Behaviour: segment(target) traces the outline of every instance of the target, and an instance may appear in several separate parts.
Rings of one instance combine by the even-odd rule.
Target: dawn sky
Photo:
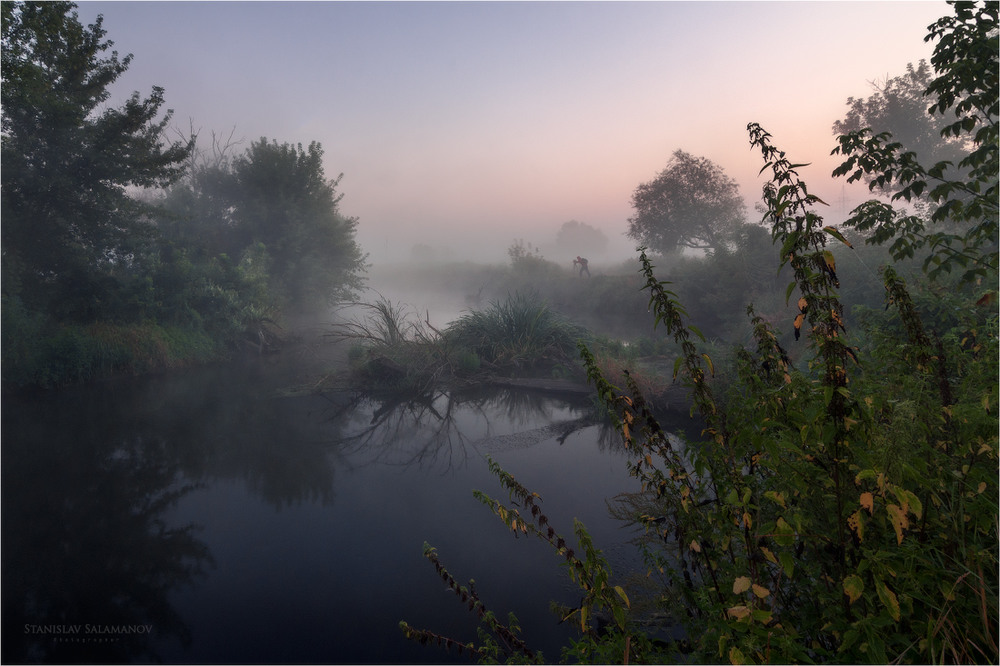
[[[408,258],[415,242],[477,258],[501,261],[515,237],[545,247],[563,222],[575,219],[602,229],[624,256],[634,244],[625,238],[632,190],[661,172],[676,149],[712,159],[740,184],[751,217],[760,192],[761,157],[749,150],[745,124],[759,121],[794,161],[814,164],[801,172],[812,190],[831,204],[826,220],[836,223],[866,192],[829,177],[834,166],[832,124],[846,112],[846,98],[869,96],[871,81],[904,73],[906,64],[930,57],[934,45],[923,42],[927,26],[951,10],[944,2],[885,2],[80,2],[78,12],[85,25],[101,14],[115,50],[135,57],[110,103],[120,105],[131,91],[162,86],[176,126],[253,140],[263,136],[285,143],[322,142],[328,178],[343,173],[341,211],[359,218],[358,239],[373,262]]]

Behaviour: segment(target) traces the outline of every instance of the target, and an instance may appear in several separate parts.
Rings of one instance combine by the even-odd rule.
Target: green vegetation
[[[155,86],[147,99],[136,93],[120,108],[103,108],[110,96],[108,89],[127,69],[132,57],[102,56],[111,47],[100,20],[84,28],[70,2],[23,3],[5,2],[2,6],[2,255],[3,381],[9,385],[56,385],[126,373],[138,373],[219,358],[241,349],[272,350],[280,341],[278,321],[292,314],[315,311],[359,288],[365,260],[353,238],[357,221],[339,214],[336,180],[325,179],[321,145],[295,146],[262,139],[234,157],[213,138],[211,160],[198,147],[197,136],[169,143],[165,136],[172,114],[159,115],[165,91]]]
[[[945,181],[938,170],[921,172],[910,153],[881,149],[891,137],[863,145],[842,140],[851,165],[874,173],[873,184],[903,178],[897,201],[922,196],[917,183],[927,176],[943,184],[930,191],[927,217],[903,226],[878,228],[867,240],[874,245],[891,240],[923,263],[933,281],[903,279],[892,264],[881,269],[886,310],[858,307],[852,324],[846,317],[838,266],[853,247],[842,231],[824,222],[797,169],[758,124],[748,124],[751,145],[764,157],[766,219],[791,281],[780,293],[795,309],[787,324],[802,350],[796,363],[770,323],[749,306],[751,344],[737,346],[731,383],[721,386],[710,381],[717,368],[669,282],[659,280],[644,248],[639,255],[650,311],[679,351],[672,374],[686,385],[703,424],[702,441],[680,442],[660,427],[647,396],[628,375],[612,385],[586,345],[579,346],[590,379],[613,417],[643,490],[618,498],[615,514],[643,528],[639,543],[651,577],[659,583],[660,604],[684,630],[684,637],[669,644],[650,640],[632,617],[628,590],[618,583],[581,524],[575,549],[550,526],[536,495],[491,461],[491,469],[510,496],[509,504],[475,493],[512,532],[535,535],[553,547],[584,594],[579,607],[560,612],[580,625],[581,639],[564,649],[563,660],[596,663],[728,662],[733,663],[995,663],[998,659],[998,556],[998,337],[996,252],[983,230],[996,223],[997,4],[962,3],[930,29],[935,48],[932,112],[953,112],[958,120],[946,130],[964,138],[966,179]],[[476,596],[468,607],[484,621],[479,641],[461,647],[482,661],[543,662],[518,636],[516,617],[501,625]],[[447,639],[403,623],[405,636],[449,646]],[[424,548],[440,574],[444,570],[435,550]],[[443,574],[464,602],[468,591]],[[946,266],[967,269],[948,282]],[[853,219],[864,220],[870,206],[861,206]]]
[[[527,375],[553,376],[565,371],[569,364],[575,365],[576,342],[590,334],[554,311],[536,297],[517,293],[491,303],[486,309],[470,311],[440,332],[401,305],[382,298],[374,303],[354,303],[351,307],[360,308],[361,316],[334,327],[332,337],[354,343],[350,353],[352,385],[372,388],[425,389],[436,383],[479,381],[491,376]]]

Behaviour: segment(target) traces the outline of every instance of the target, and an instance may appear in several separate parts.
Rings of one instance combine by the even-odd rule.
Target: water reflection
[[[3,662],[154,662],[163,658],[199,661],[240,661],[238,649],[262,649],[247,638],[248,616],[239,636],[225,634],[213,624],[208,631],[197,607],[232,613],[230,579],[264,609],[278,603],[323,626],[349,627],[341,644],[323,633],[324,648],[295,643],[302,660],[338,660],[316,654],[355,655],[344,647],[362,631],[389,651],[378,657],[366,652],[344,659],[399,661],[409,648],[395,626],[403,613],[364,615],[358,611],[372,595],[396,599],[400,589],[414,588],[413,608],[427,609],[425,583],[438,592],[432,577],[425,578],[418,547],[428,537],[459,558],[483,559],[477,545],[493,537],[484,532],[468,544],[458,524],[482,524],[470,488],[484,486],[482,456],[515,455],[543,471],[554,457],[551,451],[525,457],[540,442],[597,441],[600,452],[623,450],[613,430],[597,422],[587,398],[564,398],[513,389],[368,395],[348,391],[286,397],[276,389],[288,385],[287,373],[253,363],[16,398],[5,396],[2,483]],[[260,577],[239,578],[242,570],[287,576],[286,590],[260,586]],[[283,561],[267,560],[242,544],[278,543]],[[290,628],[275,640],[277,655],[290,648]],[[499,553],[508,539],[502,529],[488,551]],[[324,590],[329,597],[306,601],[301,590]],[[198,646],[207,640],[221,644],[221,657]],[[452,480],[428,489],[427,473]],[[240,569],[219,573],[235,555],[241,558]],[[239,533],[234,512],[255,531]],[[574,486],[595,495],[590,477]],[[484,583],[499,565],[490,561],[482,575]],[[252,500],[228,492],[234,481]],[[579,464],[592,460],[575,450],[571,459]],[[450,599],[444,599],[444,614],[454,613]],[[216,581],[213,592],[203,591],[206,580]],[[437,660],[442,655],[428,651],[423,658]],[[405,559],[382,561],[389,552]]]
[[[212,562],[206,547],[197,539],[195,526],[170,527],[161,520],[161,513],[194,488],[193,484],[182,481],[176,464],[170,460],[163,442],[138,436],[108,440],[82,438],[67,446],[67,434],[50,421],[36,424],[38,438],[7,437],[19,417],[5,410],[4,456],[2,469],[3,535],[3,662],[118,663],[153,660],[151,635],[187,641],[187,627],[168,602],[168,591],[193,582]]]
[[[466,465],[470,455],[480,455],[511,447],[529,446],[545,438],[556,436],[562,442],[572,433],[598,423],[586,401],[563,399],[522,390],[493,388],[459,392],[433,391],[416,394],[357,394],[331,416],[331,421],[371,413],[371,418],[340,437],[340,453],[351,453],[356,461],[401,466],[435,467],[445,471]]]

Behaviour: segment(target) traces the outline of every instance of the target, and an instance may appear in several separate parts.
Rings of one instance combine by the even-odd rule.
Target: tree
[[[679,246],[710,251],[729,243],[731,233],[745,223],[745,206],[735,181],[728,177],[719,166],[705,158],[698,158],[677,149],[668,165],[656,179],[638,186],[632,197],[632,205],[636,212],[629,220],[628,236],[655,251],[662,253],[672,251]]]
[[[145,100],[136,91],[122,108],[97,109],[111,96],[107,88],[127,70],[132,55],[101,57],[114,43],[103,39],[102,17],[86,28],[81,25],[71,2],[9,3],[2,3],[2,158],[4,169],[2,188],[2,246],[5,295],[18,295],[33,307],[46,308],[57,315],[84,318],[95,316],[99,296],[114,288],[123,273],[138,257],[144,241],[150,238],[152,227],[143,219],[154,211],[128,193],[127,187],[165,187],[181,175],[192,144],[164,142],[163,134],[172,112],[157,120],[164,98],[164,90],[156,86]]]
[[[956,137],[942,136],[942,131],[948,123],[944,117],[936,117],[928,114],[928,103],[925,93],[932,80],[932,70],[925,60],[920,60],[915,68],[912,63],[907,65],[906,74],[878,82],[871,82],[874,93],[866,99],[849,97],[847,101],[848,111],[844,119],[833,122],[833,131],[836,137],[870,127],[875,132],[890,132],[894,138],[926,162],[933,163],[944,160],[955,161],[961,159],[964,141]]]
[[[234,237],[243,249],[260,242],[265,246],[271,262],[272,284],[290,309],[304,309],[316,307],[351,296],[353,290],[360,287],[365,257],[354,239],[358,219],[342,216],[338,204],[342,197],[336,190],[342,176],[332,180],[326,179],[322,162],[323,150],[319,143],[313,142],[305,149],[300,145],[282,144],[262,138],[233,161],[230,206]]]
[[[562,225],[556,235],[556,245],[562,251],[580,254],[598,254],[607,250],[608,238],[602,231],[590,225],[574,220],[570,220]]]
[[[839,146],[832,152],[846,157],[833,174],[848,177],[848,182],[866,179],[871,190],[895,191],[890,200],[911,202],[925,194],[936,207],[928,220],[904,212],[883,201],[871,200],[856,208],[844,224],[870,234],[866,242],[879,244],[891,241],[890,251],[897,260],[927,251],[924,266],[931,277],[962,267],[964,281],[995,275],[997,268],[998,192],[998,118],[1000,103],[998,88],[998,3],[953,2],[954,16],[944,16],[931,26],[925,41],[938,40],[931,61],[937,75],[928,85],[925,94],[934,101],[927,113],[948,118],[940,136],[953,139],[965,148],[957,164],[945,159],[930,166],[888,132],[876,133],[868,127],[838,137]]]

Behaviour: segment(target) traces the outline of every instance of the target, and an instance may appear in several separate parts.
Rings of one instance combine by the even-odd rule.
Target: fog
[[[178,129],[229,132],[248,142],[263,136],[287,143],[322,142],[328,176],[341,174],[342,211],[359,219],[357,238],[373,263],[410,261],[415,245],[427,245],[448,259],[502,262],[512,240],[520,237],[560,264],[579,252],[550,246],[559,225],[573,218],[601,229],[609,239],[608,260],[627,255],[635,245],[623,237],[635,186],[656,176],[676,148],[713,160],[738,182],[749,207],[759,198],[759,157],[747,149],[746,123],[760,122],[795,161],[813,163],[802,174],[839,215],[861,200],[864,190],[831,179],[832,122],[843,115],[846,98],[870,93],[869,81],[896,74],[932,51],[922,40],[926,27],[947,10],[943,2],[790,3],[718,2],[584,3],[82,2],[78,11],[84,24],[101,14],[115,50],[135,57],[107,104],[118,105],[133,91],[161,85]]]

